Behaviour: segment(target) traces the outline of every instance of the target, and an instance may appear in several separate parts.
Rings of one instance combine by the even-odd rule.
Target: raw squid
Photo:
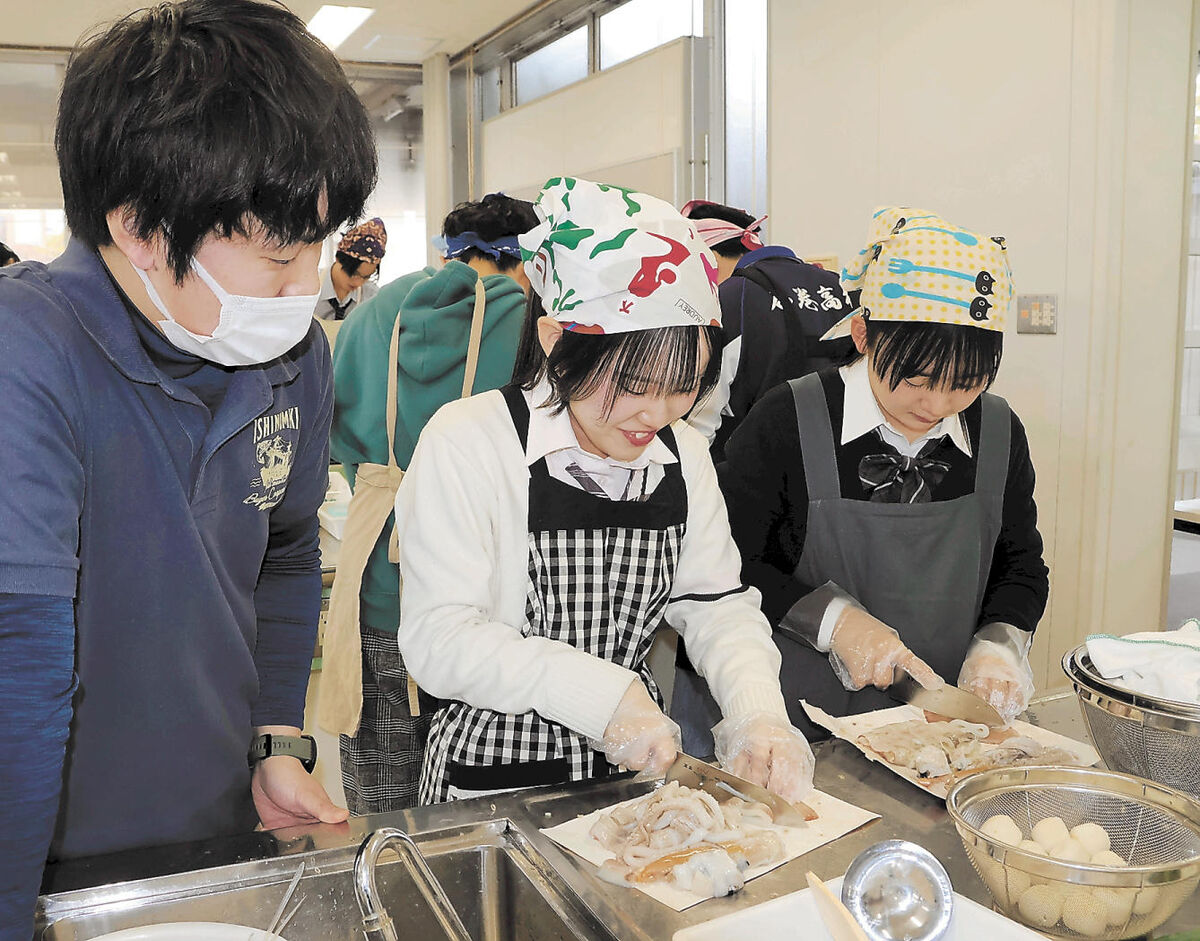
[[[1031,764],[1076,764],[1076,759],[1071,754],[1061,749],[1043,745],[1028,737],[1007,737],[997,745],[986,741],[993,733],[988,727],[959,720],[938,721],[906,720],[880,727],[857,736],[858,743],[872,750],[890,764],[913,769],[920,778],[956,777],[995,767],[1010,767]]]
[[[679,888],[713,897],[739,890],[743,884],[741,873],[746,869],[775,862],[785,855],[783,842],[773,828],[772,812],[764,805],[734,797],[720,803],[710,794],[672,782],[642,799],[602,814],[592,826],[589,834],[616,857],[600,866],[600,876],[608,881],[624,885],[668,880]]]

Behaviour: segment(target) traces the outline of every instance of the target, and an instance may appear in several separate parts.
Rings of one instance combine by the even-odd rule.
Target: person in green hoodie
[[[355,814],[380,813],[416,805],[418,781],[434,701],[410,682],[396,644],[400,604],[398,567],[389,557],[389,542],[394,542],[394,519],[390,511],[396,488],[426,422],[444,404],[463,395],[500,388],[511,380],[529,287],[516,238],[539,224],[531,203],[494,193],[476,202],[462,203],[445,218],[441,237],[433,240],[446,262],[440,269],[429,267],[394,280],[349,315],[341,328],[333,357],[335,402],[330,451],[333,459],[341,462],[355,491],[355,500],[373,501],[373,524],[365,529],[353,502],[348,518],[325,638],[320,715],[323,728],[340,734],[342,777],[349,809]],[[395,363],[395,419],[388,435],[389,368]],[[477,354],[469,358],[474,320]]]

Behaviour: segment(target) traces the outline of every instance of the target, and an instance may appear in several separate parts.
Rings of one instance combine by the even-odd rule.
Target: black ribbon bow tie
[[[869,454],[861,459],[858,470],[859,479],[870,494],[869,502],[900,503],[923,503],[931,501],[932,491],[944,478],[951,467],[948,463],[928,457],[940,444],[942,438],[927,442],[916,457],[908,457],[895,452],[889,453]]]

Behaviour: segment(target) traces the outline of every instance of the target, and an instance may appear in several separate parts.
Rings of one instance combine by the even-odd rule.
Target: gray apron
[[[1009,458],[1011,419],[1007,403],[999,397],[983,393],[974,492],[949,501],[910,504],[873,502],[842,497],[835,455],[835,441],[824,389],[817,374],[789,382],[794,397],[809,499],[805,545],[793,575],[799,582],[817,587],[831,580],[855,597],[871,614],[895,629],[905,644],[949,682],[954,683],[978,624],[1000,526]],[[791,722],[813,739],[829,735],[809,722],[799,702],[803,698],[837,717],[896,705],[886,692],[871,687],[855,692],[845,690],[829,665],[827,655],[775,631],[774,640],[782,655],[781,684]],[[685,728],[684,746],[711,753],[711,734],[701,738],[721,716],[702,681],[694,672],[679,670],[671,716]],[[690,683],[690,689],[680,691],[680,680]]]

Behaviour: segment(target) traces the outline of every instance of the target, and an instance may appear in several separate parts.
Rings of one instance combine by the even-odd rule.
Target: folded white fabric
[[[1193,618],[1184,623],[1178,630],[1135,633],[1120,637],[1106,634],[1090,635],[1086,641],[1088,653],[1095,668],[1100,675],[1134,691],[1160,698],[1191,703],[1200,703],[1200,620]]]

